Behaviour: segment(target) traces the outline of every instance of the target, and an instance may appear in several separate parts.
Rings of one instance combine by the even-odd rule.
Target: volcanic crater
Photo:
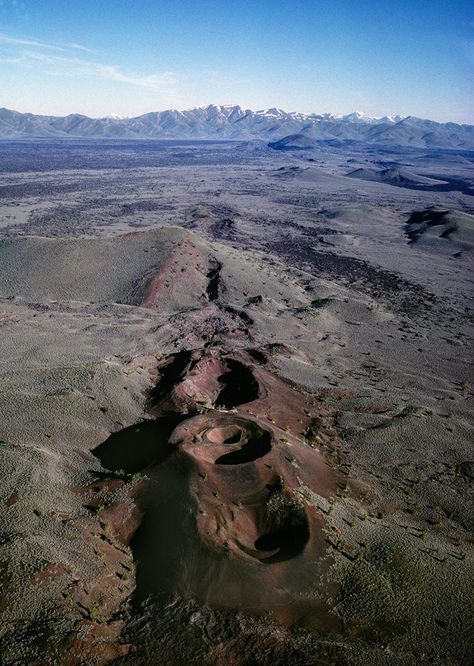
[[[314,564],[323,572],[329,564],[326,548],[323,514],[305,499],[305,491],[326,499],[335,494],[343,476],[328,464],[319,450],[303,441],[303,433],[317,416],[312,416],[304,397],[295,388],[255,361],[256,356],[262,361],[266,355],[245,352],[229,355],[216,350],[196,350],[168,357],[158,364],[156,385],[150,392],[148,406],[152,419],[114,434],[94,451],[104,466],[113,470],[119,466],[128,473],[139,474],[141,492],[136,494],[142,519],[131,539],[132,553],[137,566],[135,600],[137,604],[151,596],[175,593],[207,603],[217,608],[235,608],[258,613],[272,611],[290,624],[320,608],[322,595],[316,595],[308,602],[305,587],[314,584]],[[269,404],[286,405],[286,409],[279,409],[280,423],[271,422],[267,414]],[[301,432],[292,432],[288,422]]]

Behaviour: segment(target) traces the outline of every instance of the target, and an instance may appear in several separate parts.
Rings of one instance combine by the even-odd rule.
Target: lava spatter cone
[[[318,451],[309,447],[295,438],[263,424],[257,419],[229,412],[215,410],[185,420],[176,427],[168,442],[175,452],[163,463],[150,471],[155,489],[144,524],[140,529],[135,543],[139,564],[137,572],[139,593],[145,596],[150,593],[176,591],[186,596],[195,597],[212,605],[264,612],[269,610],[294,620],[320,607],[321,596],[317,591],[319,577],[328,565],[321,513],[304,499],[305,489],[327,496],[330,485],[335,488],[337,479]]]

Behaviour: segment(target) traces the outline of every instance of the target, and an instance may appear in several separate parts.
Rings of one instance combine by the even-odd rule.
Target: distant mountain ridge
[[[183,111],[173,110],[147,113],[138,117],[124,118],[113,116],[102,118],[92,118],[75,113],[64,117],[47,116],[16,112],[5,108],[0,108],[0,139],[48,138],[186,139],[249,140],[261,140],[276,142],[289,136],[300,135],[307,138],[308,143],[331,140],[350,141],[381,145],[397,145],[427,148],[456,148],[466,150],[474,150],[474,126],[451,123],[440,123],[411,116],[403,117],[397,116],[378,118],[369,118],[358,112],[342,116],[326,114],[287,112],[277,108],[255,111],[237,106],[210,105]]]

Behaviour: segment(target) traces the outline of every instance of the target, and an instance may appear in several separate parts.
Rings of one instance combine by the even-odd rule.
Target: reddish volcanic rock
[[[171,357],[159,369],[161,376],[156,388],[152,393],[152,405],[150,409],[151,414],[176,413],[186,414],[195,412],[201,406],[210,406],[217,400],[221,387],[218,377],[225,373],[226,367],[220,358],[215,355],[208,355],[200,358],[196,353],[181,352]]]
[[[71,633],[66,639],[62,648],[61,665],[66,666],[75,666],[81,664],[89,663],[99,666],[105,665],[127,655],[130,651],[132,646],[128,644],[121,644],[119,641],[123,623],[119,621],[102,624],[83,619],[80,624],[80,631]]]
[[[117,644],[121,624],[111,620],[133,593],[137,603],[155,595],[177,595],[219,608],[230,608],[258,614],[269,612],[288,625],[301,621],[305,626],[331,626],[334,622],[327,600],[333,592],[325,574],[331,563],[327,550],[324,514],[318,509],[346,485],[347,477],[330,465],[321,450],[332,446],[335,435],[328,408],[313,394],[302,391],[264,367],[266,356],[255,351],[224,354],[212,349],[178,352],[157,365],[157,386],[150,392],[148,408],[154,418],[113,434],[93,451],[105,467],[125,470],[120,479],[115,475],[74,491],[84,495],[84,504],[93,514],[78,525],[103,562],[102,574],[88,581],[75,580],[71,591],[89,623],[84,651],[97,639],[103,647],[102,663],[125,654],[128,647]],[[70,659],[74,637],[66,650]],[[104,628],[111,622],[110,636]]]
[[[175,430],[168,441],[176,450],[163,464],[147,469],[153,489],[145,520],[133,544],[138,561],[137,584],[140,596],[155,592],[180,592],[183,596],[194,597],[218,607],[233,607],[258,612],[272,610],[282,618],[290,622],[321,607],[321,596],[318,592],[318,579],[327,567],[323,516],[304,499],[308,490],[325,498],[336,492],[340,476],[329,467],[320,453],[291,435],[263,425],[255,419],[228,412],[212,411],[183,421]]]

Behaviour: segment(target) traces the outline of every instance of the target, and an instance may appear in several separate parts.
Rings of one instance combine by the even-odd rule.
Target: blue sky
[[[169,108],[183,109],[210,103],[237,104],[256,109],[276,106],[290,111],[348,113],[358,109],[369,115],[410,114],[437,120],[474,123],[474,13],[469,2],[462,0],[370,0],[246,0],[242,2],[219,0],[0,0],[0,106],[31,112],[60,115],[75,112],[96,116],[112,114],[133,115]]]

